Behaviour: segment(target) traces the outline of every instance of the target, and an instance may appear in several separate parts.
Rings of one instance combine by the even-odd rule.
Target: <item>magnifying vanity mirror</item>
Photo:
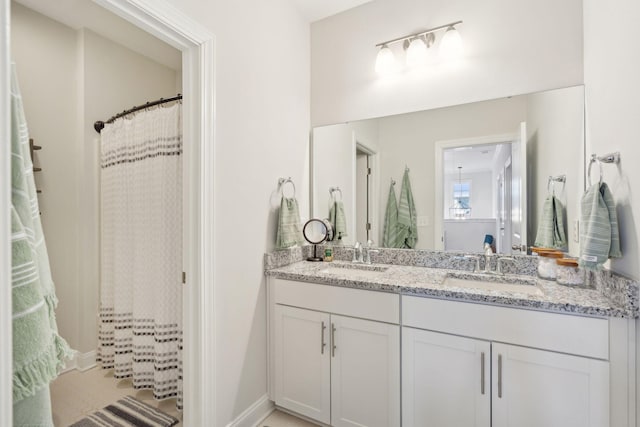
[[[537,226],[548,191],[549,176],[567,175],[563,186],[556,186],[555,194],[565,206],[569,254],[578,255],[578,243],[574,236],[579,216],[579,200],[584,188],[585,145],[584,140],[584,86],[577,86],[499,99],[314,128],[312,135],[312,217],[327,217],[330,204],[328,188],[341,187],[347,226],[346,244],[371,240],[382,242],[383,226],[390,188],[399,198],[404,170],[409,168],[412,194],[415,204],[418,239],[415,249],[475,252],[484,252],[483,243],[486,235],[492,235],[496,253],[521,254],[534,244]]]
[[[331,238],[331,227],[329,223],[323,220],[313,218],[306,222],[303,228],[303,235],[306,241],[314,245],[314,255],[306,259],[309,261],[314,261],[316,262],[323,261],[323,258],[317,255],[317,245],[322,243]]]

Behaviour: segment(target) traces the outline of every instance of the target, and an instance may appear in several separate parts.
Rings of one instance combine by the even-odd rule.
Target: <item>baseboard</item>
[[[75,369],[83,372],[92,368],[96,366],[97,362],[96,360],[97,354],[96,349],[89,352],[83,353],[73,350],[74,354],[72,358],[67,361],[64,368],[59,372],[62,374]]]
[[[242,413],[233,421],[226,426],[229,427],[256,427],[273,412],[275,408],[274,404],[268,398],[267,394],[265,394]]]

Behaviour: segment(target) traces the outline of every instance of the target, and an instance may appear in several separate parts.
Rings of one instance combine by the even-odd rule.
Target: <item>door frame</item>
[[[508,133],[504,134],[500,134],[477,137],[436,141],[435,146],[435,157],[434,178],[435,186],[434,221],[434,250],[444,250],[444,237],[443,232],[444,226],[443,213],[444,207],[443,176],[443,156],[444,150],[454,148],[475,145],[482,145],[508,143],[512,143],[517,137],[517,133]]]
[[[183,201],[184,210],[183,261],[187,282],[183,289],[184,383],[184,425],[204,425],[215,418],[215,349],[215,333],[214,302],[214,198],[215,104],[215,36],[174,6],[164,1],[130,0],[92,0],[101,6],[171,45],[182,52],[184,111],[183,132],[184,136]],[[3,250],[0,259],[0,283],[7,284],[0,292],[0,333],[4,349],[0,354],[0,425],[12,425],[12,340],[10,271],[11,265],[10,250]],[[10,0],[0,0],[0,25],[2,29],[0,64],[0,93],[9,94],[10,64]],[[0,189],[0,248],[10,248],[10,187],[4,184]],[[7,96],[0,99],[0,141],[10,141],[10,100]],[[3,142],[0,146],[0,182],[10,182],[10,145]]]

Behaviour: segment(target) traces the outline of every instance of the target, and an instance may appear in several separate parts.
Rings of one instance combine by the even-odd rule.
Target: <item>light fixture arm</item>
[[[427,30],[401,37],[397,38],[374,45],[377,47],[387,46],[391,44],[411,39],[429,34],[447,28],[453,27],[464,22],[461,20],[447,24],[432,28]]]

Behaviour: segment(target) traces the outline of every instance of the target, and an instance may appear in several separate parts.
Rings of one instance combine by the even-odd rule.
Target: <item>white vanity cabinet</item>
[[[609,324],[607,319],[588,318],[465,303],[410,297],[403,297],[403,348],[403,427],[414,427],[432,425],[456,427],[606,427],[610,425],[609,336]],[[434,328],[438,333],[417,328]],[[526,344],[546,349],[531,348]]]
[[[493,392],[492,405],[493,427],[505,427],[509,426],[528,427],[546,426],[551,427],[604,427],[609,425],[609,362],[605,361],[547,351],[494,343],[492,347]]]
[[[270,279],[270,344],[271,348],[270,387],[271,396],[277,405],[326,424],[338,427],[368,426],[373,427],[400,427],[400,350],[399,295],[275,279]]]
[[[490,342],[406,327],[402,327],[403,401],[402,410],[403,426],[476,427],[491,427],[491,349]]]

